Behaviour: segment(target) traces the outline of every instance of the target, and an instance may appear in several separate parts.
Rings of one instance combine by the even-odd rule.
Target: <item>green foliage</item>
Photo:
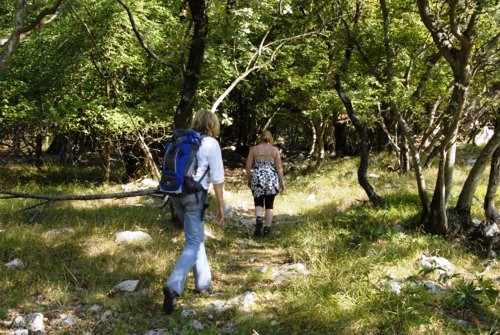
[[[13,82],[11,81],[0,81],[0,122],[3,127],[7,128],[23,124],[35,123],[40,121],[40,117],[34,112],[34,107],[32,102],[25,98],[25,94],[28,89],[25,83],[18,81]]]
[[[464,308],[472,308],[477,307],[486,303],[495,303],[499,296],[499,290],[495,288],[491,279],[484,279],[479,277],[471,281],[461,281],[456,287],[453,293],[449,298],[449,303],[455,307]]]

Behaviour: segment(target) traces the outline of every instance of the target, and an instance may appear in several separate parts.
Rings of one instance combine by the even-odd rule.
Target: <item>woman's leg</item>
[[[267,209],[266,207],[265,214],[265,225],[266,227],[270,227],[272,226],[273,214],[273,209]]]
[[[197,194],[192,194],[175,199],[173,203],[177,213],[182,212],[183,223],[185,235],[185,242],[183,251],[179,257],[173,270],[165,285],[178,295],[182,294],[187,276],[190,270],[194,267],[195,279],[195,286],[199,289],[208,289],[211,285],[211,272],[205,250],[204,239],[204,224],[203,219],[204,209],[203,192]]]
[[[266,195],[265,198],[265,224],[263,230],[263,235],[266,236],[270,234],[271,232],[271,228],[273,220],[273,211],[274,201],[275,195]]]
[[[261,236],[262,232],[261,232],[263,224],[263,217],[264,207],[263,209],[264,203],[264,196],[259,196],[261,197],[254,198],[255,211],[256,219],[256,225],[254,233],[254,236]]]

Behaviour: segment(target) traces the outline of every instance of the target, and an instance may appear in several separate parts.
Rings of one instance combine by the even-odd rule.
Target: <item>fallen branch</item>
[[[91,200],[114,199],[118,199],[130,197],[153,195],[158,195],[165,196],[155,188],[149,188],[147,189],[137,190],[135,191],[105,194],[83,195],[57,195],[35,194],[8,191],[6,190],[0,190],[0,199],[11,199],[18,198],[42,200],[42,202],[25,208],[23,210],[29,210],[39,208],[27,223],[33,223],[39,215],[54,202],[59,201],[84,201]],[[164,206],[168,200],[167,196],[164,201]]]
[[[34,199],[50,201],[67,201],[90,200],[113,199],[117,199],[131,197],[151,195],[159,193],[157,188],[150,188],[128,192],[115,193],[105,194],[83,195],[57,195],[35,194],[8,191],[6,190],[0,190],[0,199],[24,198],[29,199]]]

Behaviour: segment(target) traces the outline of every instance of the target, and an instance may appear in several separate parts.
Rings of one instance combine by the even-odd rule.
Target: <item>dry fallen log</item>
[[[40,207],[38,211],[32,216],[28,223],[32,223],[41,212],[50,206],[53,202],[62,201],[84,201],[91,200],[114,199],[118,199],[131,197],[152,195],[165,196],[156,188],[150,188],[127,192],[103,194],[81,195],[58,195],[34,194],[19,192],[15,192],[4,190],[0,190],[0,199],[12,199],[19,198],[41,200],[43,201],[30,207],[23,208],[23,210],[28,210]],[[165,197],[165,205],[169,197]]]
[[[135,191],[105,194],[83,195],[57,195],[35,194],[8,191],[4,190],[0,190],[0,199],[8,199],[19,198],[36,199],[50,201],[67,201],[90,200],[113,199],[141,196],[152,195],[156,193],[160,194],[157,188],[150,188],[146,189],[138,190]]]

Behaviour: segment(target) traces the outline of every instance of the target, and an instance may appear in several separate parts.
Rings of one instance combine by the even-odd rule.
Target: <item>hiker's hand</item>
[[[251,178],[248,178],[247,181],[247,185],[250,189],[251,187]]]
[[[219,205],[217,208],[215,219],[217,224],[222,224],[224,221],[224,205]]]

